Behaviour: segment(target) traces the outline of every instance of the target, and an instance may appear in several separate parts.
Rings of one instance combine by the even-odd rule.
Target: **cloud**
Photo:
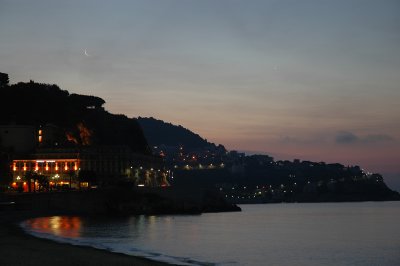
[[[287,145],[314,145],[331,144],[334,138],[334,143],[342,145],[363,144],[374,144],[378,143],[391,142],[396,140],[392,136],[384,134],[376,134],[358,135],[354,133],[347,131],[341,131],[333,135],[325,132],[325,134],[322,133],[318,134],[310,135],[306,137],[298,136],[292,136],[286,135],[279,137],[279,143]]]
[[[296,137],[285,135],[287,136],[281,136],[279,139],[279,143],[285,144],[302,145],[310,145],[327,143],[330,140],[323,134],[316,134],[306,137]]]
[[[349,132],[343,131],[338,133],[335,138],[335,142],[339,144],[351,144],[358,143],[367,144],[372,143],[387,142],[392,141],[395,139],[394,138],[388,135],[382,134],[371,134],[364,136],[358,136],[351,132]]]
[[[355,134],[354,134],[350,132],[341,132],[337,134],[335,139],[336,141],[336,143],[345,144],[354,143],[360,140],[359,139]]]
[[[302,141],[297,138],[289,136],[284,136],[280,138],[280,142],[283,143],[295,143],[304,142]]]
[[[372,143],[379,142],[394,141],[394,138],[388,135],[378,134],[374,134],[376,135],[368,135],[363,139],[365,143],[366,142]]]

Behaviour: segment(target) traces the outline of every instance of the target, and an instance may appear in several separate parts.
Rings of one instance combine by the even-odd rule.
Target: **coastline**
[[[56,265],[60,266],[79,265],[94,265],[99,266],[118,265],[122,266],[129,265],[141,266],[156,265],[163,266],[171,264],[155,261],[145,258],[107,251],[90,247],[73,245],[35,237],[24,232],[17,224],[26,219],[43,216],[56,215],[58,214],[43,212],[21,211],[0,211],[0,265],[4,266],[25,265],[23,266],[46,265]]]

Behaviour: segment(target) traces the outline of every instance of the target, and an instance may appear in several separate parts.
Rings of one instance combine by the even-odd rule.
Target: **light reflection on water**
[[[27,231],[49,234],[59,237],[64,241],[107,249],[133,255],[137,255],[181,265],[292,265],[302,266],[318,265],[347,265],[351,266],[380,265],[395,266],[400,265],[400,231],[397,226],[400,219],[400,202],[366,202],[360,203],[283,204],[253,205],[242,206],[243,211],[234,213],[214,213],[199,215],[189,215],[137,216],[114,218],[98,217],[86,218],[58,216],[33,219],[26,222]]]
[[[25,222],[27,226],[38,232],[48,234],[52,234],[56,236],[70,238],[77,238],[81,236],[82,218],[77,216],[54,216],[50,217],[43,217],[31,219]]]

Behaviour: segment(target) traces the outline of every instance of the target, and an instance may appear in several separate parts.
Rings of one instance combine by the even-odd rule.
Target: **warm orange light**
[[[48,171],[49,169],[48,163],[46,162],[45,170]]]
[[[24,171],[28,170],[27,169],[26,164],[24,161],[23,170]]]
[[[35,171],[38,171],[39,169],[38,163],[36,163],[35,167]]]
[[[59,164],[55,163],[55,170],[58,171],[59,167],[58,169],[58,165]]]
[[[13,166],[13,171],[16,171],[17,169],[16,163],[14,163]]]
[[[77,171],[78,169],[77,163],[75,161],[74,166],[74,170]]]
[[[54,216],[52,217],[45,217],[37,218],[27,221],[30,227],[43,232],[55,235],[62,237],[73,238],[80,238],[81,218],[77,217],[61,216]]]
[[[64,170],[67,171],[68,170],[68,166],[66,162],[65,165]]]
[[[42,141],[42,131],[40,128],[38,131],[38,142],[41,143]]]

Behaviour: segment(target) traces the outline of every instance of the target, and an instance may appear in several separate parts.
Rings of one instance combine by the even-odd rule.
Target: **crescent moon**
[[[84,51],[85,56],[89,57],[91,55],[88,54],[86,48]]]

